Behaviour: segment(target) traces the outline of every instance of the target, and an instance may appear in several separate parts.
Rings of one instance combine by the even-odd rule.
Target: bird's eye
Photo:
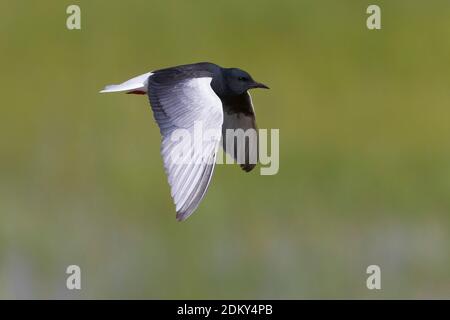
[[[238,80],[242,81],[246,81],[247,79],[244,77],[239,77]]]

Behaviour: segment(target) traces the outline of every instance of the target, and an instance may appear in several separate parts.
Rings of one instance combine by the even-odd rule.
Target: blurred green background
[[[362,1],[350,0],[234,1],[48,1],[0,0],[1,137],[0,160],[0,298],[424,298],[450,298],[450,1]],[[260,176],[259,169],[247,175],[235,166],[217,166],[208,194],[195,214],[185,222],[177,222],[159,152],[160,136],[145,97],[120,94],[98,95],[105,84],[118,83],[156,68],[209,60],[223,66],[243,68],[272,89],[252,92],[260,128],[280,128],[280,172],[273,176]],[[366,27],[366,6],[375,3],[382,7],[382,31],[369,31]],[[382,290],[369,291],[366,287],[366,267],[374,263],[382,267]],[[82,291],[66,290],[66,266],[76,264],[82,268]],[[66,7],[71,4],[80,4],[82,30],[66,30]]]

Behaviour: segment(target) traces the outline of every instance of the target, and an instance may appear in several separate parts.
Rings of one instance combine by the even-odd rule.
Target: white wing
[[[183,220],[190,216],[198,206],[207,191],[213,172],[217,151],[220,141],[220,137],[223,120],[222,104],[220,98],[215,94],[210,85],[212,78],[208,77],[191,78],[185,74],[170,69],[158,72],[148,79],[149,97],[155,119],[159,125],[162,138],[161,152],[165,169],[171,189],[171,194],[176,206],[177,220]],[[207,131],[213,135],[209,137],[204,136]],[[198,130],[201,126],[202,134],[198,136]]]
[[[120,92],[127,91],[125,92],[139,91],[144,93],[147,92],[147,82],[149,77],[153,74],[152,72],[148,72],[148,73],[135,77],[120,84],[107,85],[104,89],[99,92],[101,93]]]

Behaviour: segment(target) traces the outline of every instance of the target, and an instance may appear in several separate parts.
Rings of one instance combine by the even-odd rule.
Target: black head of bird
[[[244,93],[248,90],[256,88],[263,88],[268,89],[268,87],[261,83],[257,82],[252,78],[250,74],[243,70],[236,68],[229,68],[227,69],[223,69],[223,74],[228,92],[225,92],[231,95],[240,95]]]

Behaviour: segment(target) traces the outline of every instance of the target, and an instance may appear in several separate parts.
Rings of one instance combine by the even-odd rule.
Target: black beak
[[[252,83],[254,84],[251,84],[250,88],[258,88],[269,89],[269,87],[264,84],[256,82]]]

